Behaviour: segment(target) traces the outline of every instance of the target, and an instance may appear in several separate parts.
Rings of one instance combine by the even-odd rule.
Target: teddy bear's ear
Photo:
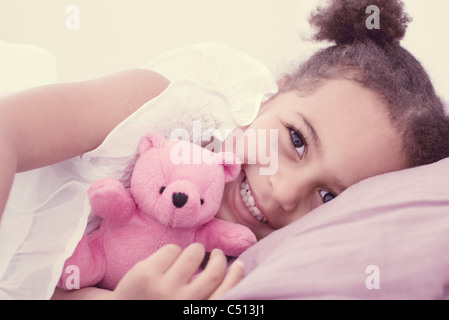
[[[165,139],[164,135],[158,132],[152,132],[142,138],[138,148],[140,154],[144,153],[150,149],[156,147],[156,148],[160,148],[164,145]]]
[[[237,158],[235,154],[229,152],[225,152],[223,153],[218,153],[217,156],[221,165],[223,165],[225,177],[225,182],[228,182],[234,180],[239,174],[241,170],[241,161]]]

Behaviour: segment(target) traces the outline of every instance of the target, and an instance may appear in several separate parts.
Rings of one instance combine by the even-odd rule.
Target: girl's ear
[[[153,147],[160,148],[164,145],[165,139],[164,135],[160,133],[156,132],[153,132],[143,137],[140,143],[138,148],[140,155],[141,155]]]

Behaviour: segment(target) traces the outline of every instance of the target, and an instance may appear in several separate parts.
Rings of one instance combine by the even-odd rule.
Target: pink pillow
[[[449,158],[434,164],[370,178],[351,187],[337,198],[315,210],[296,222],[271,234],[242,254],[240,258],[246,264],[247,276],[222,298],[229,299],[440,299],[449,298]]]

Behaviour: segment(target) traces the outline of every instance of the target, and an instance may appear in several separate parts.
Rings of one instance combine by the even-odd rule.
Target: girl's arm
[[[169,81],[157,73],[141,69],[136,69],[122,72],[98,79],[83,82],[49,85],[31,89],[7,96],[0,99],[0,219],[4,209],[15,173],[49,165],[84,153],[98,147],[112,129],[146,102],[160,94],[168,85]]]
[[[0,125],[0,224],[3,211],[7,201],[14,176],[16,172],[17,160],[14,146],[11,143],[11,139],[3,131]]]

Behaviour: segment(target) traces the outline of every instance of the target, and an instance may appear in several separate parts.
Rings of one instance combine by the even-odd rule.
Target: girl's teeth
[[[242,183],[240,193],[242,197],[244,204],[256,219],[265,224],[269,222],[266,219],[262,214],[255,204],[254,198],[251,193],[249,186],[245,178]]]

